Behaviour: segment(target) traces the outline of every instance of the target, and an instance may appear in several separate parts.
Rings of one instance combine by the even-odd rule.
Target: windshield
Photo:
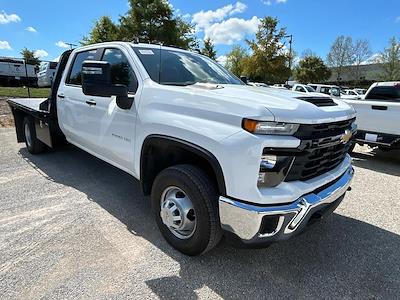
[[[332,87],[331,90],[331,94],[334,96],[340,97],[340,89],[335,87]]]
[[[315,92],[315,91],[312,87],[308,86],[304,86],[307,90],[309,92]]]
[[[217,63],[207,57],[192,53],[164,49],[144,48],[133,47],[133,48],[152,80],[160,84],[184,86],[199,83],[226,84],[235,84],[240,85],[244,84],[241,80],[236,77]]]

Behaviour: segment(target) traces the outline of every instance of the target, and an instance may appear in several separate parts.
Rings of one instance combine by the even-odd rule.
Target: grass
[[[28,92],[28,88],[22,87],[0,87],[0,97],[9,97],[24,98],[28,98],[29,96]],[[30,88],[30,97],[35,98],[44,98],[48,97],[50,90],[50,88]]]

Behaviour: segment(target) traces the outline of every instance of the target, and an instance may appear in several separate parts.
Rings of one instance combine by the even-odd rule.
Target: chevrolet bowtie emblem
[[[342,138],[340,139],[343,144],[345,144],[349,142],[351,140],[352,136],[352,132],[350,130],[346,130],[344,134],[340,137]]]

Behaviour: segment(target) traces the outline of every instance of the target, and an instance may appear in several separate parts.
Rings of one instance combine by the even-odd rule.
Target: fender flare
[[[144,177],[145,163],[145,152],[149,145],[165,144],[166,143],[173,146],[179,147],[183,149],[191,152],[201,157],[207,161],[211,166],[214,172],[217,182],[218,189],[221,196],[226,196],[226,188],[224,176],[221,165],[215,156],[209,151],[197,145],[187,141],[177,138],[169,136],[163,135],[154,134],[146,137],[142,144],[141,150],[140,167],[140,178],[143,179]],[[141,179],[142,185],[145,184]]]

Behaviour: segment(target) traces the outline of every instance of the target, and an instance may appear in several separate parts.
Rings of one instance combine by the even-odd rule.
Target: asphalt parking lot
[[[0,299],[69,299],[84,298],[103,299],[152,298],[170,299],[221,298],[319,298],[398,299],[400,292],[400,152],[371,152],[368,148],[357,147],[354,162],[356,173],[352,190],[332,216],[297,238],[257,250],[236,249],[224,242],[215,250],[202,257],[189,258],[173,250],[162,238],[150,214],[149,199],[141,195],[138,182],[128,175],[72,146],[38,156],[29,155],[23,144],[16,144],[14,129],[0,129]]]

